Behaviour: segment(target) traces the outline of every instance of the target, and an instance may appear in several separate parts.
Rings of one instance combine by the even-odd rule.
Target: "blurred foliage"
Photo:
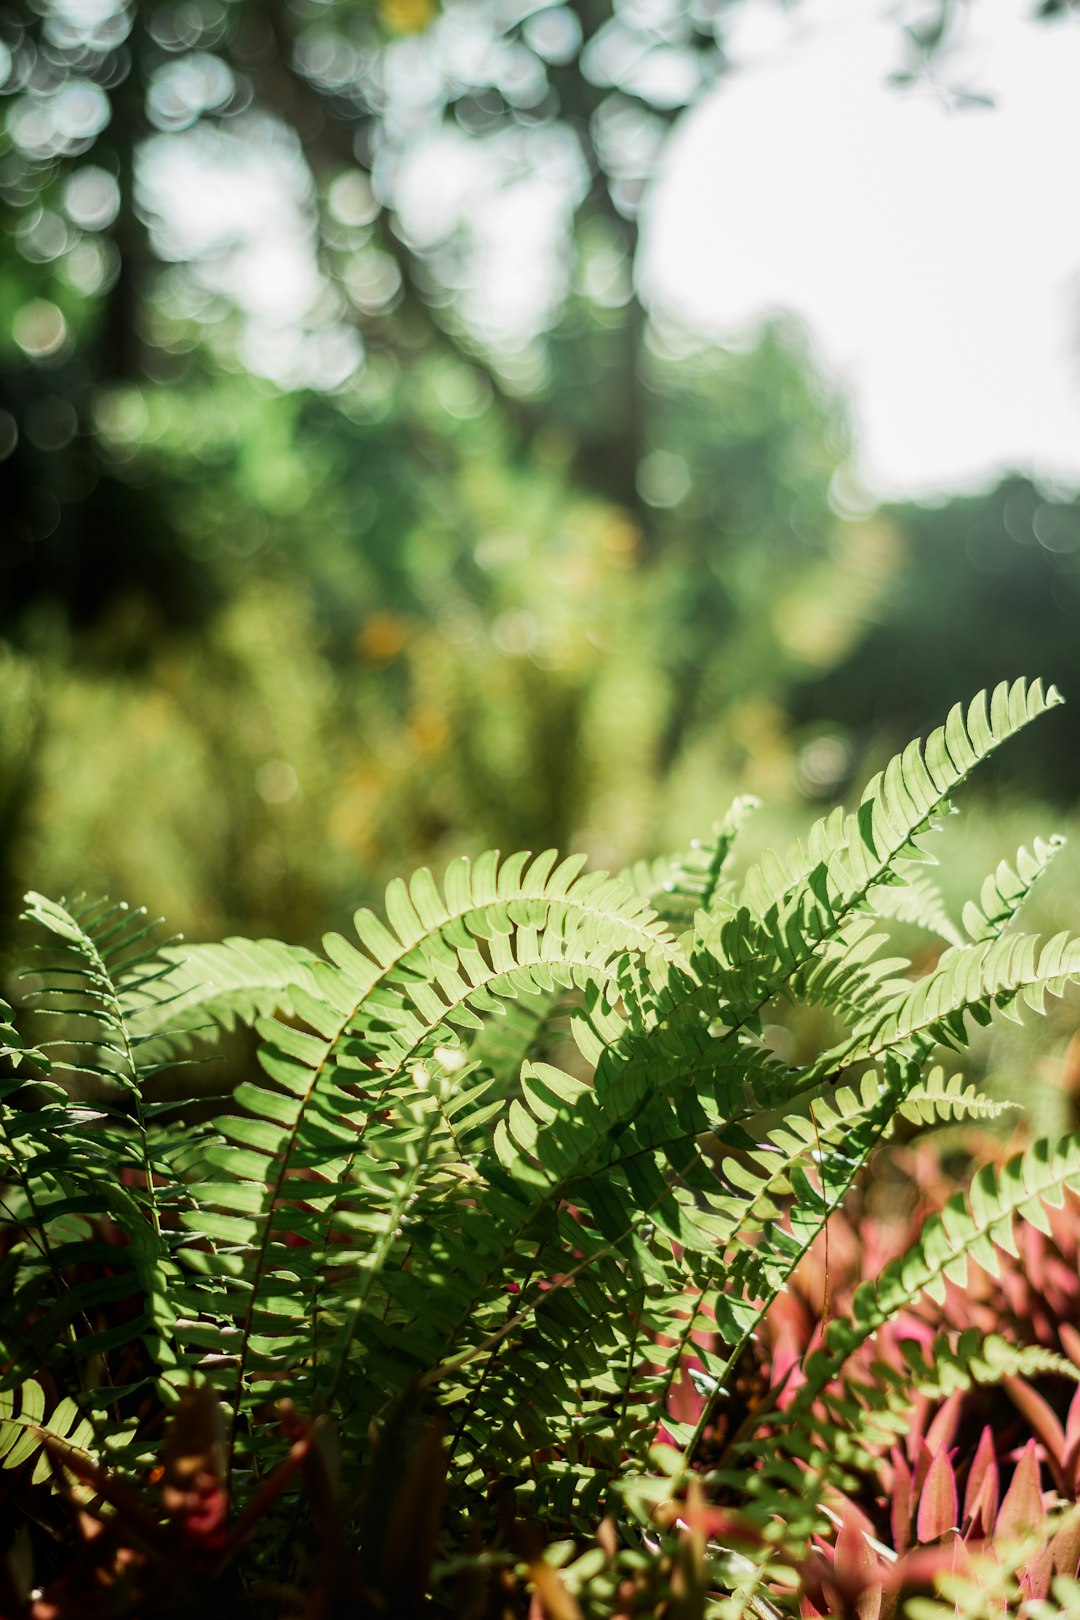
[[[156,900],[187,928],[317,931],[327,916],[375,886],[400,859],[433,857],[496,840],[528,847],[584,840],[596,859],[621,865],[660,834],[675,839],[738,778],[759,789],[788,780],[782,698],[787,683],[845,647],[888,574],[891,554],[877,529],[839,524],[827,503],[840,440],[835,411],[791,333],[777,331],[723,365],[651,355],[659,473],[719,493],[686,524],[660,506],[656,518],[671,536],[650,563],[631,514],[579,489],[565,443],[549,436],[527,458],[514,452],[498,409],[455,419],[440,398],[459,398],[476,375],[453,361],[432,359],[378,394],[365,379],[348,398],[288,395],[225,375],[184,388],[127,389],[111,422],[138,422],[138,435],[101,432],[99,447],[135,485],[159,491],[191,568],[215,569],[222,601],[199,635],[166,627],[155,601],[133,583],[78,637],[45,601],[21,617],[8,645],[3,744],[7,771],[24,783],[10,818],[22,831],[10,849],[13,868],[65,888],[80,879],[132,890],[151,873]],[[792,513],[804,513],[807,539],[792,534]],[[755,612],[768,585],[772,616]]]
[[[0,904],[7,918],[26,883],[146,894],[188,932],[264,931],[308,938],[403,865],[484,846],[578,845],[609,866],[682,839],[736,789],[834,798],[882,724],[903,731],[939,717],[954,692],[1037,666],[1068,685],[1068,669],[1044,654],[1036,581],[974,579],[977,616],[1028,603],[1014,643],[972,628],[972,656],[1000,647],[994,667],[927,650],[923,687],[885,673],[973,587],[960,557],[917,597],[926,550],[920,513],[873,516],[851,476],[848,410],[794,327],[778,322],[738,349],[712,350],[643,306],[636,279],[640,221],[671,130],[729,70],[725,30],[749,0],[582,0],[552,5],[436,0],[16,0],[0,8],[0,475],[5,513],[0,575]],[[912,79],[949,55],[959,8],[943,0],[908,29]],[[909,596],[921,619],[895,619],[895,646],[864,664]]]
[[[794,708],[800,718],[836,719],[855,736],[857,746],[887,750],[896,740],[935,721],[952,700],[961,671],[964,680],[985,684],[1037,664],[1068,691],[1074,674],[1080,617],[1080,500],[1015,474],[987,493],[958,497],[937,506],[910,504],[884,510],[881,518],[902,536],[904,562],[859,646],[795,695]],[[1039,747],[1019,747],[1014,758],[996,765],[998,785],[1037,791],[1065,803],[1080,795],[1080,722],[1074,709],[1055,718]]]

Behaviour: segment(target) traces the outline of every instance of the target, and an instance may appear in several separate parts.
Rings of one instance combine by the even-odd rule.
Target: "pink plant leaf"
[[[908,1457],[913,1467],[918,1485],[921,1464],[924,1472],[932,1453],[927,1450],[924,1435],[932,1405],[926,1395],[918,1395],[912,1406],[909,1420]],[[926,1463],[922,1466],[921,1461],[925,1455]]]
[[[669,1393],[667,1407],[668,1415],[677,1422],[694,1425],[704,1408],[704,1398],[699,1392],[693,1381],[689,1365],[684,1361],[672,1383]]]
[[[1065,1428],[1066,1446],[1063,1462],[1063,1469],[1067,1494],[1075,1500],[1080,1496],[1080,1385],[1071,1400]]]
[[[1030,1602],[1046,1599],[1049,1595],[1051,1581],[1054,1571],[1051,1549],[1046,1547],[1022,1569],[1017,1573],[1018,1584],[1023,1598]]]
[[[911,1471],[901,1450],[897,1446],[891,1453],[894,1475],[890,1506],[890,1514],[894,1548],[901,1556],[911,1544],[911,1523],[913,1496],[913,1484]]]
[[[985,1425],[969,1471],[964,1497],[963,1524],[967,1535],[987,1535],[992,1531],[997,1517],[1000,1489],[1000,1479],[992,1431]]]
[[[1065,1433],[1058,1418],[1043,1397],[1025,1379],[1007,1375],[1002,1382],[1013,1403],[1027,1420],[1035,1434],[1043,1443],[1051,1471],[1060,1489],[1067,1490],[1063,1468],[1066,1445]]]
[[[955,1392],[944,1402],[928,1428],[926,1435],[926,1442],[931,1452],[935,1453],[940,1449],[948,1450],[954,1443],[961,1413],[961,1397],[959,1392]]]
[[[917,1443],[917,1449],[913,1456],[910,1445],[909,1451],[913,1464],[913,1492],[916,1498],[920,1496],[933,1460],[933,1453],[927,1445],[925,1439],[919,1436]]]
[[[1050,1543],[1050,1549],[1054,1571],[1069,1577],[1074,1577],[1080,1567],[1080,1508],[1074,1508],[1065,1518]]]
[[[1003,1540],[1019,1540],[1032,1531],[1044,1528],[1046,1515],[1043,1503],[1036,1440],[1030,1439],[1024,1449],[997,1517],[994,1533]]]
[[[1080,1331],[1068,1322],[1060,1322],[1058,1326],[1058,1336],[1065,1353],[1080,1367]]]
[[[885,1585],[888,1593],[902,1595],[928,1588],[932,1589],[940,1575],[955,1573],[967,1574],[971,1565],[959,1536],[953,1538],[952,1545],[944,1544],[937,1547],[918,1547],[906,1553],[892,1565],[887,1575]]]
[[[883,1593],[883,1570],[855,1516],[847,1513],[837,1536],[834,1559],[835,1584],[848,1602],[848,1612],[853,1611],[859,1620],[879,1620]]]
[[[947,1451],[942,1447],[934,1453],[920,1496],[916,1526],[917,1540],[923,1545],[933,1542],[958,1527],[958,1503],[955,1473]]]

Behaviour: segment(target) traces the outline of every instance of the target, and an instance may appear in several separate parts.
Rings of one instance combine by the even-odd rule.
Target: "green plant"
[[[929,1064],[935,1049],[964,1047],[970,1021],[1017,1016],[1080,977],[1080,940],[1010,931],[1015,911],[1057,846],[998,868],[921,978],[888,938],[896,915],[941,930],[942,906],[921,865],[927,839],[979,761],[1059,700],[1020,680],[960,709],[870,783],[854,813],[834,810],[783,858],[768,854],[739,881],[729,869],[744,802],[703,846],[621,878],[583,872],[581,858],[452,861],[440,886],[425,869],[386,891],[385,921],[362,910],[353,937],[326,936],[323,956],[273,942],[157,946],[144,913],[30,896],[27,914],[44,932],[32,967],[32,1002],[59,1019],[57,1041],[3,1032],[2,1456],[26,1490],[53,1479],[69,1497],[150,1479],[163,1417],[193,1397],[219,1404],[222,1441],[209,1475],[245,1533],[225,1538],[205,1579],[295,1592],[303,1564],[298,1530],[367,1558],[357,1589],[386,1609],[383,1566],[390,1523],[411,1504],[418,1537],[433,1544],[429,1593],[436,1606],[471,1612],[455,1581],[478,1568],[513,1604],[531,1580],[547,1613],[746,1613],[793,1600],[791,1571],[826,1522],[822,1495],[862,1441],[844,1401],[832,1397],[849,1359],[922,1293],[991,1266],[1017,1215],[1039,1222],[1043,1204],[1080,1187],[1080,1137],[1035,1144],[927,1223],[908,1253],[856,1291],[803,1365],[803,1385],[779,1411],[744,1376],[749,1346],[812,1243],[905,1108],[951,1116],[973,1099]],[[218,1029],[254,1023],[262,1073],[239,1084],[225,1113],[196,1124],[157,1077]],[[613,1515],[615,1546],[546,1592],[516,1523],[550,1537],[590,1540],[603,1512]],[[797,1068],[777,1058],[764,1034],[786,1003],[823,1008],[831,1035]],[[282,1425],[331,1459],[306,1493],[283,1476]],[[693,1420],[679,1421],[674,1392],[690,1368],[703,1396]],[[668,1558],[673,1585],[658,1601],[642,1570]],[[956,1341],[963,1366],[991,1354],[977,1337]],[[446,1516],[420,1533],[445,1487]]]

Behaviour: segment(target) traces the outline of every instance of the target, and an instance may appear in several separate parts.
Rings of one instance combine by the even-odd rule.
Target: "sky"
[[[876,494],[923,496],[986,485],[1005,467],[1030,468],[1069,487],[1080,485],[1080,213],[1075,192],[1075,160],[1080,148],[1080,22],[1033,24],[1030,0],[971,0],[961,48],[941,65],[941,86],[901,90],[887,83],[903,52],[895,18],[865,0],[804,0],[787,15],[767,0],[745,6],[730,44],[739,69],[676,133],[652,192],[642,282],[649,296],[710,333],[730,337],[775,309],[793,312],[808,326],[821,360],[853,396],[860,433],[862,477]],[[993,96],[994,106],[956,106],[947,89],[956,86]]]

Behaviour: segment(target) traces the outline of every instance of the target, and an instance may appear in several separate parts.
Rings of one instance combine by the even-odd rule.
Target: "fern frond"
[[[1002,687],[905,752],[870,786],[858,812],[830,814],[786,863],[765,857],[737,892],[726,866],[742,805],[706,844],[668,866],[613,879],[550,853],[452,862],[440,883],[425,869],[386,890],[385,915],[358,911],[351,933],[326,936],[323,957],[263,941],[157,951],[115,910],[31,902],[53,940],[45,981],[75,1043],[49,1048],[108,1081],[100,1106],[82,1110],[46,1079],[28,1106],[27,1061],[0,1009],[0,1042],[21,1069],[0,1081],[0,1152],[12,1238],[0,1267],[0,1321],[16,1384],[51,1380],[94,1423],[108,1398],[96,1366],[121,1350],[137,1392],[153,1376],[164,1399],[197,1370],[229,1401],[240,1482],[261,1477],[268,1402],[288,1396],[309,1412],[332,1408],[352,1450],[423,1402],[442,1406],[454,1473],[476,1500],[505,1482],[580,1529],[615,1476],[643,1473],[660,1422],[693,1458],[763,1317],[900,1112],[949,1115],[992,1108],[959,1078],[922,1070],[935,1042],[964,1043],[971,1023],[1043,998],[1080,974],[1080,942],[1061,936],[1043,946],[1004,930],[1052,847],[1039,845],[983,888],[978,940],[962,940],[915,861],[955,787],[986,754],[1057,698],[1023,682]],[[889,1384],[881,1404],[846,1373],[849,1357],[924,1288],[934,1291],[1011,1240],[1012,1221],[1080,1183],[1080,1138],[1017,1163],[927,1224],[913,1252],[858,1293],[851,1321],[830,1323],[772,1458],[756,1471],[763,1505],[800,1480],[799,1448],[820,1445],[822,1413],[847,1426],[847,1461],[896,1421],[908,1385]],[[250,1021],[260,1037],[259,1072],[244,1079],[225,1118],[195,1132],[160,1126],[142,1090],[148,1074],[200,1034]],[[840,1045],[793,1066],[769,1049],[769,1028],[788,999],[824,1008],[846,1031]],[[917,984],[882,921],[916,919],[953,943]],[[962,1341],[910,1375],[909,1386],[976,1376],[999,1352]],[[691,1356],[699,1363],[704,1412],[695,1426],[677,1424],[668,1397]],[[96,1264],[115,1228],[124,1236],[114,1263]]]
[[[673,952],[670,934],[623,881],[580,872],[580,859],[560,863],[550,851],[530,863],[527,855],[452,862],[440,891],[426,870],[387,891],[387,924],[365,910],[355,917],[359,945],[333,935],[324,942],[331,962],[318,968],[318,997],[295,985],[290,992],[298,1025],[260,1019],[261,1063],[270,1083],[240,1085],[235,1096],[247,1115],[221,1122],[229,1148],[209,1150],[208,1177],[196,1185],[197,1206],[180,1217],[196,1241],[212,1240],[216,1258],[190,1247],[185,1254],[194,1271],[208,1278],[197,1337],[233,1388],[237,1410],[272,1377],[301,1363],[300,1342],[310,1350],[305,1378],[341,1382],[341,1361],[355,1345],[387,1372],[383,1393],[438,1356],[445,1341],[431,1290],[419,1312],[420,1232],[411,1234],[411,1265],[394,1267],[393,1346],[379,1323],[389,1304],[382,1296],[343,1337],[339,1319],[357,1306],[343,1271],[329,1285],[323,1272],[324,1254],[366,1276],[364,1256],[380,1253],[377,1270],[385,1271],[387,1221],[397,1233],[394,1192],[411,1165],[403,1123],[417,1104],[418,1077],[433,1065],[451,1068],[463,1087],[472,1071],[459,1065],[462,1042],[517,996],[590,987],[610,1001],[618,992],[618,963],[628,951]],[[493,1249],[484,1276],[502,1267],[504,1242],[461,1223],[461,1139],[471,1125],[457,1110],[457,1090],[434,1088],[428,1095],[426,1176],[434,1186],[426,1218],[432,1234],[451,1237],[463,1277],[480,1271],[483,1256]],[[303,1308],[286,1307],[276,1277],[281,1268],[300,1275]],[[418,1324],[415,1345],[401,1329],[404,1319]],[[478,1107],[486,1091],[472,1082],[468,1093]]]
[[[779,1451],[809,1467],[804,1490],[804,1507],[814,1508],[830,1486],[844,1492],[858,1488],[858,1475],[874,1475],[875,1463],[910,1432],[913,1410],[921,1400],[936,1404],[977,1387],[989,1387],[1017,1377],[1028,1378],[1050,1374],[1080,1384],[1080,1370],[1069,1358],[1039,1346],[1018,1346],[995,1334],[983,1336],[974,1328],[957,1334],[940,1333],[929,1348],[910,1338],[898,1342],[899,1361],[875,1359],[867,1374],[851,1375],[817,1393],[814,1402],[799,1397],[784,1415],[782,1439],[777,1437],[775,1421],[766,1420],[762,1427],[775,1432],[737,1441],[732,1450],[745,1465],[755,1458],[765,1463],[765,1476]]]
[[[154,1055],[182,1052],[199,1039],[242,1025],[252,1025],[256,1019],[276,1012],[290,1018],[294,1012],[290,991],[295,986],[317,997],[319,990],[317,971],[320,960],[313,952],[269,939],[255,941],[233,937],[218,943],[163,947],[158,956],[169,970],[143,991],[142,1004],[133,1011],[131,1023],[135,1036],[149,1044],[151,1036],[161,1038],[152,1048]]]
[[[747,874],[741,900],[752,916],[766,920],[774,914],[781,922],[791,914],[793,899],[808,890],[817,903],[808,919],[823,937],[831,932],[834,918],[863,903],[876,885],[891,881],[897,862],[922,857],[918,839],[949,806],[950,797],[984,758],[1062,698],[1052,686],[1044,695],[1041,681],[1001,682],[989,696],[981,692],[965,710],[956,704],[944,724],[922,742],[913,742],[870,782],[855,813],[847,815],[839,808],[812,827],[805,844],[796,844],[785,861],[769,853]]]
[[[916,1394],[936,1402],[977,1385],[986,1386],[997,1384],[1008,1378],[1031,1378],[1050,1375],[1080,1384],[1080,1368],[1068,1357],[1039,1345],[1017,1345],[996,1334],[983,1336],[975,1329],[966,1329],[957,1336],[943,1334],[938,1336],[928,1351],[918,1340],[901,1339],[899,1348],[905,1362],[903,1380]]]
[[[854,1295],[850,1320],[834,1319],[826,1329],[824,1345],[807,1363],[807,1389],[813,1393],[821,1391],[855,1350],[924,1292],[940,1303],[944,1299],[946,1279],[965,1286],[971,1261],[997,1276],[997,1249],[1018,1256],[1012,1229],[1017,1217],[1029,1221],[1045,1234],[1051,1232],[1044,1205],[1060,1207],[1066,1192],[1080,1190],[1080,1134],[1074,1134],[1053,1145],[1041,1138],[1024,1153],[1013,1156],[998,1172],[990,1165],[978,1171],[967,1194],[955,1194],[940,1213],[930,1217],[909,1253],[889,1263],[876,1280],[862,1283]]]
[[[91,1394],[84,1371],[91,1357],[107,1385],[109,1355],[140,1344],[150,1357],[149,1373],[173,1364],[178,1275],[171,1254],[177,1240],[166,1217],[184,1196],[175,1172],[184,1144],[159,1136],[141,1092],[145,1076],[130,1018],[146,990],[159,982],[163,971],[154,947],[155,926],[144,911],[104,902],[62,904],[31,893],[25,915],[47,931],[48,943],[38,948],[34,996],[40,1012],[61,1020],[61,1037],[46,1046],[54,1077],[87,1074],[110,1085],[110,1098],[89,1108],[74,1101],[55,1079],[26,1091],[7,1083],[0,1090],[0,1157],[5,1181],[19,1190],[20,1208],[8,1208],[4,1221],[22,1234],[13,1252],[17,1264],[9,1293],[0,1306],[0,1339],[10,1348],[15,1374],[50,1365],[83,1397]],[[71,1268],[99,1257],[92,1221],[111,1221],[124,1241],[109,1247],[109,1264],[102,1274],[72,1278]],[[112,1325],[97,1326],[102,1308],[124,1302]]]
[[[640,862],[627,874],[637,893],[651,905],[662,919],[674,926],[688,926],[696,912],[712,913],[724,886],[724,877],[730,864],[738,835],[761,803],[749,794],[735,799],[724,818],[716,824],[709,840],[693,840],[686,852],[650,863]]]
[[[854,1033],[847,1061],[855,1061],[918,1042],[958,1047],[967,1043],[966,1019],[987,1025],[995,1009],[1020,1023],[1020,1002],[1042,1014],[1048,995],[1061,996],[1067,984],[1080,978],[1080,941],[1062,932],[1041,945],[1035,936],[1015,934],[945,951],[935,968],[903,993],[868,1025]]]
[[[47,1076],[51,1069],[51,1064],[45,1053],[36,1047],[28,1046],[13,1022],[13,1008],[0,996],[0,1059],[8,1061],[15,1072],[24,1067],[24,1074],[15,1087],[7,1086],[3,1095],[17,1090],[37,1075]],[[0,1087],[6,1083],[0,1076]]]
[[[895,885],[880,885],[871,890],[869,900],[870,908],[877,916],[916,926],[953,945],[964,944],[964,937],[950,917],[943,897],[936,883],[924,872],[913,870],[909,863],[897,862],[894,871],[904,880]]]
[[[91,1421],[71,1398],[62,1399],[48,1414],[45,1391],[37,1379],[30,1379],[16,1389],[0,1387],[0,1469],[13,1470],[34,1461],[30,1482],[37,1484],[52,1478],[53,1469],[44,1447],[46,1437],[60,1440],[70,1449],[93,1461],[99,1454]]]
[[[70,1029],[66,1037],[55,1043],[64,1053],[64,1067],[71,1073],[106,1079],[138,1098],[144,1066],[139,1059],[132,1023],[142,997],[153,992],[169,970],[158,960],[154,937],[159,923],[149,918],[145,907],[134,911],[124,903],[74,901],[65,905],[32,891],[25,896],[24,919],[37,923],[51,938],[36,950],[41,965],[32,997],[47,1013],[64,1017]]]
[[[983,884],[978,903],[969,900],[963,909],[963,924],[969,938],[976,943],[999,937],[1052,861],[1067,843],[1062,835],[1053,835],[1049,840],[1035,839],[1031,853],[1023,846],[1018,850],[1014,866],[1003,860]]]
[[[1020,1106],[1014,1102],[990,1098],[979,1092],[975,1084],[959,1073],[947,1076],[941,1066],[934,1066],[926,1076],[915,1084],[899,1107],[899,1114],[916,1124],[929,1125],[939,1121],[950,1121],[966,1117],[983,1118],[996,1118],[1008,1110]]]

